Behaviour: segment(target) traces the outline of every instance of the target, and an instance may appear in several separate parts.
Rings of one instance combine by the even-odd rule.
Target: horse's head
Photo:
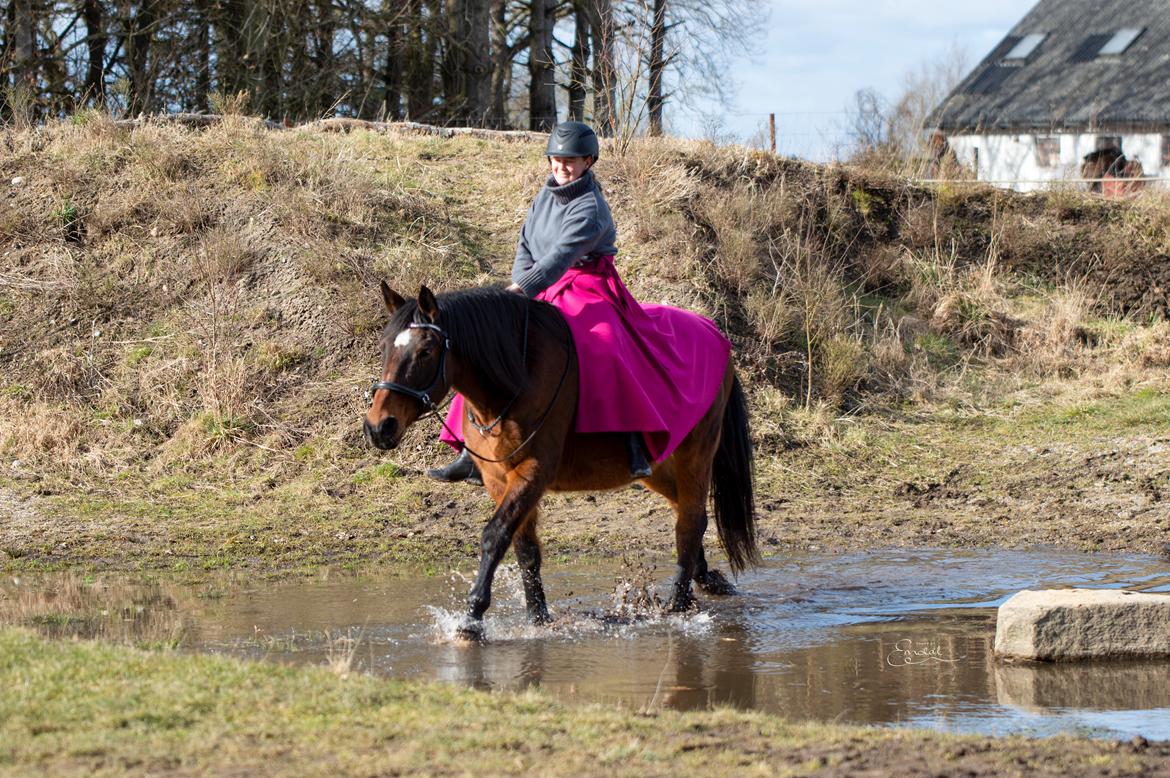
[[[450,389],[446,372],[446,360],[450,345],[447,334],[439,325],[439,306],[434,294],[424,285],[416,301],[407,301],[382,281],[381,287],[382,295],[391,318],[381,334],[382,367],[381,379],[373,385],[372,401],[363,424],[366,438],[373,445],[381,449],[393,449],[398,445],[406,429],[425,411],[438,406]]]

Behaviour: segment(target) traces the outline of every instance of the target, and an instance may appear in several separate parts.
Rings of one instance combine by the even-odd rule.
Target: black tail
[[[728,556],[732,571],[736,573],[759,562],[759,554],[756,544],[753,487],[753,455],[746,398],[737,375],[722,419],[722,438],[713,463],[712,495],[715,520],[720,540]]]

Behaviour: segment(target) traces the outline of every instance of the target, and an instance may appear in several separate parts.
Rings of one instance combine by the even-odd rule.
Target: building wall
[[[1029,191],[1046,188],[1046,182],[1080,178],[1080,168],[1085,155],[1096,149],[1098,136],[1120,136],[1123,153],[1130,159],[1139,159],[1147,176],[1161,177],[1170,175],[1170,170],[1163,165],[1163,133],[1113,133],[1103,131],[1099,133],[1005,134],[961,135],[948,136],[948,142],[961,164],[973,168],[978,161],[977,179],[1022,191]],[[1059,139],[1059,156],[1053,155],[1052,166],[1041,166],[1038,161],[1037,140],[1046,137]]]

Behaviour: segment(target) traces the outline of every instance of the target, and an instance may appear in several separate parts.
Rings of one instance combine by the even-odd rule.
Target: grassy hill
[[[276,558],[280,564],[467,553],[487,501],[462,486],[445,490],[404,474],[447,457],[421,424],[389,459],[366,448],[359,433],[365,389],[378,371],[376,336],[385,318],[376,286],[383,277],[403,293],[506,281],[524,211],[545,176],[541,142],[365,131],[273,130],[241,116],[204,129],[151,121],[130,127],[91,111],[50,127],[0,131],[0,485],[34,500],[41,538],[12,523],[0,538],[1,553],[26,563],[166,561],[164,548],[202,564]],[[1112,436],[1117,418],[1134,418],[1126,447],[1154,446],[1168,411],[1166,369],[1170,364],[1170,203],[1156,196],[1119,204],[1068,191],[1026,197],[961,183],[926,190],[857,169],[819,166],[696,141],[637,142],[622,156],[607,148],[597,168],[619,225],[619,269],[637,298],[687,307],[711,316],[731,335],[752,400],[765,528],[779,547],[821,542],[842,506],[824,501],[847,492],[857,495],[854,543],[1019,542],[1020,536],[954,521],[866,535],[865,494],[909,496],[967,479],[972,492],[996,482],[995,472],[952,469],[963,457],[1016,473],[1036,462],[1023,451],[1030,431],[1058,440],[1082,440],[1085,428]],[[555,497],[578,547],[598,539],[586,517],[593,506]],[[1170,488],[1158,458],[1110,501],[1128,504],[1145,477],[1156,494]],[[608,498],[635,519],[661,515],[664,506],[633,492]],[[1124,548],[1124,530],[1087,537],[1048,529],[1065,542]],[[1082,470],[1079,448],[1052,471],[1056,489]],[[803,496],[806,521],[791,527],[792,502]],[[668,536],[645,535],[649,546],[669,546]]]

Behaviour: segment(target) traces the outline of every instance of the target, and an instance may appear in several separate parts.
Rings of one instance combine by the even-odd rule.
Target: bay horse
[[[479,567],[458,632],[462,638],[483,639],[483,615],[490,605],[494,574],[510,544],[514,548],[522,577],[528,619],[536,625],[550,622],[541,576],[541,551],[537,535],[538,504],[545,491],[611,490],[630,483],[625,433],[581,434],[574,431],[578,399],[578,361],[570,330],[559,310],[549,304],[497,288],[476,288],[435,295],[424,285],[416,299],[406,300],[382,281],[381,294],[391,317],[381,334],[382,372],[363,423],[366,439],[380,450],[395,449],[407,428],[428,410],[438,415],[439,406],[452,390],[462,393],[468,413],[462,424],[464,437],[496,508],[481,535]],[[718,534],[734,574],[758,562],[753,504],[752,451],[746,397],[729,358],[718,394],[701,419],[669,457],[655,464],[644,485],[665,497],[675,512],[676,567],[667,604],[671,611],[685,611],[695,606],[691,581],[710,594],[734,594],[734,588],[720,572],[708,566],[703,547],[710,495]]]

